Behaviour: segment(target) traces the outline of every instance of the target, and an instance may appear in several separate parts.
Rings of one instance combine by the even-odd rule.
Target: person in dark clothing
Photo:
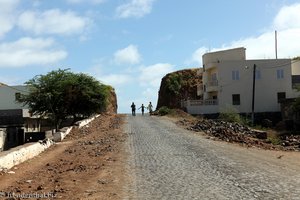
[[[145,106],[142,104],[140,108],[137,109],[141,109],[142,113],[143,116],[144,114]]]
[[[133,101],[131,106],[132,112],[132,116],[135,116],[136,114],[136,107]]]

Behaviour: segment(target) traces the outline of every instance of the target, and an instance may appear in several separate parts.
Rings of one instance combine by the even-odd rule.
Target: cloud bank
[[[244,47],[247,49],[246,54],[248,59],[262,59],[275,58],[275,29],[278,33],[278,58],[290,58],[295,57],[300,55],[300,46],[298,42],[300,39],[300,3],[291,5],[285,6],[281,8],[275,17],[272,23],[266,31],[258,36],[254,36],[241,39],[233,41],[228,44],[225,44],[220,47],[214,48],[210,51],[216,51],[233,48],[240,47]],[[196,63],[201,65],[202,61],[202,55],[208,52],[209,48],[204,46],[203,46],[194,51],[194,52],[189,60],[191,64],[192,63]]]

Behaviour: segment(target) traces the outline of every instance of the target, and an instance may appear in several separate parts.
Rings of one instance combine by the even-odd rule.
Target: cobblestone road
[[[127,199],[221,199],[300,199],[300,153],[295,153],[275,152],[256,149],[250,149],[207,139],[204,136],[198,135],[180,128],[170,121],[162,118],[138,115],[137,117],[127,116],[125,127],[128,137],[127,149],[129,154],[128,167],[128,173],[131,177],[132,183],[128,185],[127,191],[130,191]]]

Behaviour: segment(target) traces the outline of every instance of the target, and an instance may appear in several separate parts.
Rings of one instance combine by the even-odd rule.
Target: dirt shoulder
[[[260,130],[255,129],[241,124],[228,122],[219,120],[209,120],[207,119],[194,117],[180,110],[172,110],[172,114],[164,116],[178,125],[178,126],[204,136],[208,139],[215,140],[224,141],[230,143],[238,144],[247,148],[252,147],[270,150],[291,151],[300,152],[300,135],[284,134],[272,129]]]
[[[120,115],[103,114],[92,122],[87,126],[80,129],[76,128],[72,131],[62,143],[58,143],[37,157],[17,166],[11,170],[15,173],[9,174],[0,174],[0,192],[4,192],[6,196],[13,194],[18,195],[32,195],[32,197],[38,197],[38,195],[45,195],[42,197],[65,199],[123,199],[123,188],[125,169],[124,163],[126,158],[124,151],[125,136],[122,130],[122,125],[124,117]]]

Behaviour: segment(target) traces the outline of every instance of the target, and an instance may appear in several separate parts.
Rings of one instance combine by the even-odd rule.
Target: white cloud
[[[122,18],[128,18],[132,17],[139,18],[144,16],[145,15],[150,13],[152,9],[152,6],[155,0],[130,0],[129,2],[121,5],[117,7],[116,11],[117,17]]]
[[[129,73],[110,73],[104,72],[104,69],[108,67],[107,66],[104,59],[101,59],[97,61],[97,63],[93,66],[91,67],[87,73],[91,74],[93,76],[97,77],[97,78],[99,81],[112,86],[114,87],[117,86],[119,87],[131,82],[132,80],[132,79]]]
[[[68,3],[73,4],[88,3],[96,5],[96,4],[100,4],[106,1],[107,0],[66,0]]]
[[[153,104],[154,100],[156,101],[158,96],[158,88],[148,87],[150,88],[145,88],[147,89],[143,90],[142,95],[143,95],[143,99],[147,99],[148,101],[152,101]]]
[[[161,80],[166,74],[171,72],[174,71],[174,67],[170,64],[166,63],[159,63],[157,64],[145,67],[143,67],[140,69],[141,73],[140,75],[140,79],[139,79],[141,84],[146,86],[157,87],[157,88],[160,86]]]
[[[274,19],[274,20],[269,29],[263,33],[257,36],[254,36],[234,41],[228,44],[224,44],[222,47],[211,49],[211,51],[215,51],[233,48],[240,47],[244,47],[247,49],[246,53],[247,59],[262,59],[275,58],[275,35],[274,31],[278,29],[278,58],[288,58],[298,56],[300,55],[300,46],[298,42],[300,39],[300,3],[282,7]],[[194,52],[191,60],[196,63],[202,63],[202,55],[207,52],[208,47],[201,47]]]
[[[15,24],[16,16],[16,10],[15,10],[19,3],[19,0],[1,0],[0,3],[0,25],[1,23],[0,30],[0,38],[1,38],[13,28]]]
[[[16,41],[8,43],[0,43],[0,67],[19,67],[31,65],[41,65],[52,64],[57,62],[67,57],[67,53],[63,50],[59,50],[55,47],[55,43],[53,39],[45,39],[39,38],[35,39],[31,38],[22,38]]]
[[[58,9],[51,9],[53,10],[48,10],[44,12],[27,11],[21,14],[18,21],[18,26],[25,31],[32,32],[37,35],[46,34],[57,34],[61,35],[80,34],[84,32],[92,21],[88,18],[79,16],[75,13],[71,11],[64,12]]]
[[[105,84],[106,84],[110,85],[114,87],[116,86],[120,86],[128,83],[132,80],[130,76],[125,74],[111,74],[107,75],[101,75],[103,76],[99,77],[100,81],[104,83]]]
[[[186,62],[187,64],[194,63],[198,63],[196,64],[201,65],[202,61],[202,55],[207,52],[208,52],[208,48],[204,47],[201,47],[197,49],[193,54],[191,58],[192,59],[190,59]]]
[[[138,64],[141,60],[141,56],[138,50],[137,46],[133,45],[129,45],[129,46],[123,49],[117,51],[114,55],[114,61],[118,64]]]
[[[286,6],[282,7],[277,15],[274,20],[273,24],[276,30],[283,30],[296,28],[300,28],[300,3],[288,6]]]

